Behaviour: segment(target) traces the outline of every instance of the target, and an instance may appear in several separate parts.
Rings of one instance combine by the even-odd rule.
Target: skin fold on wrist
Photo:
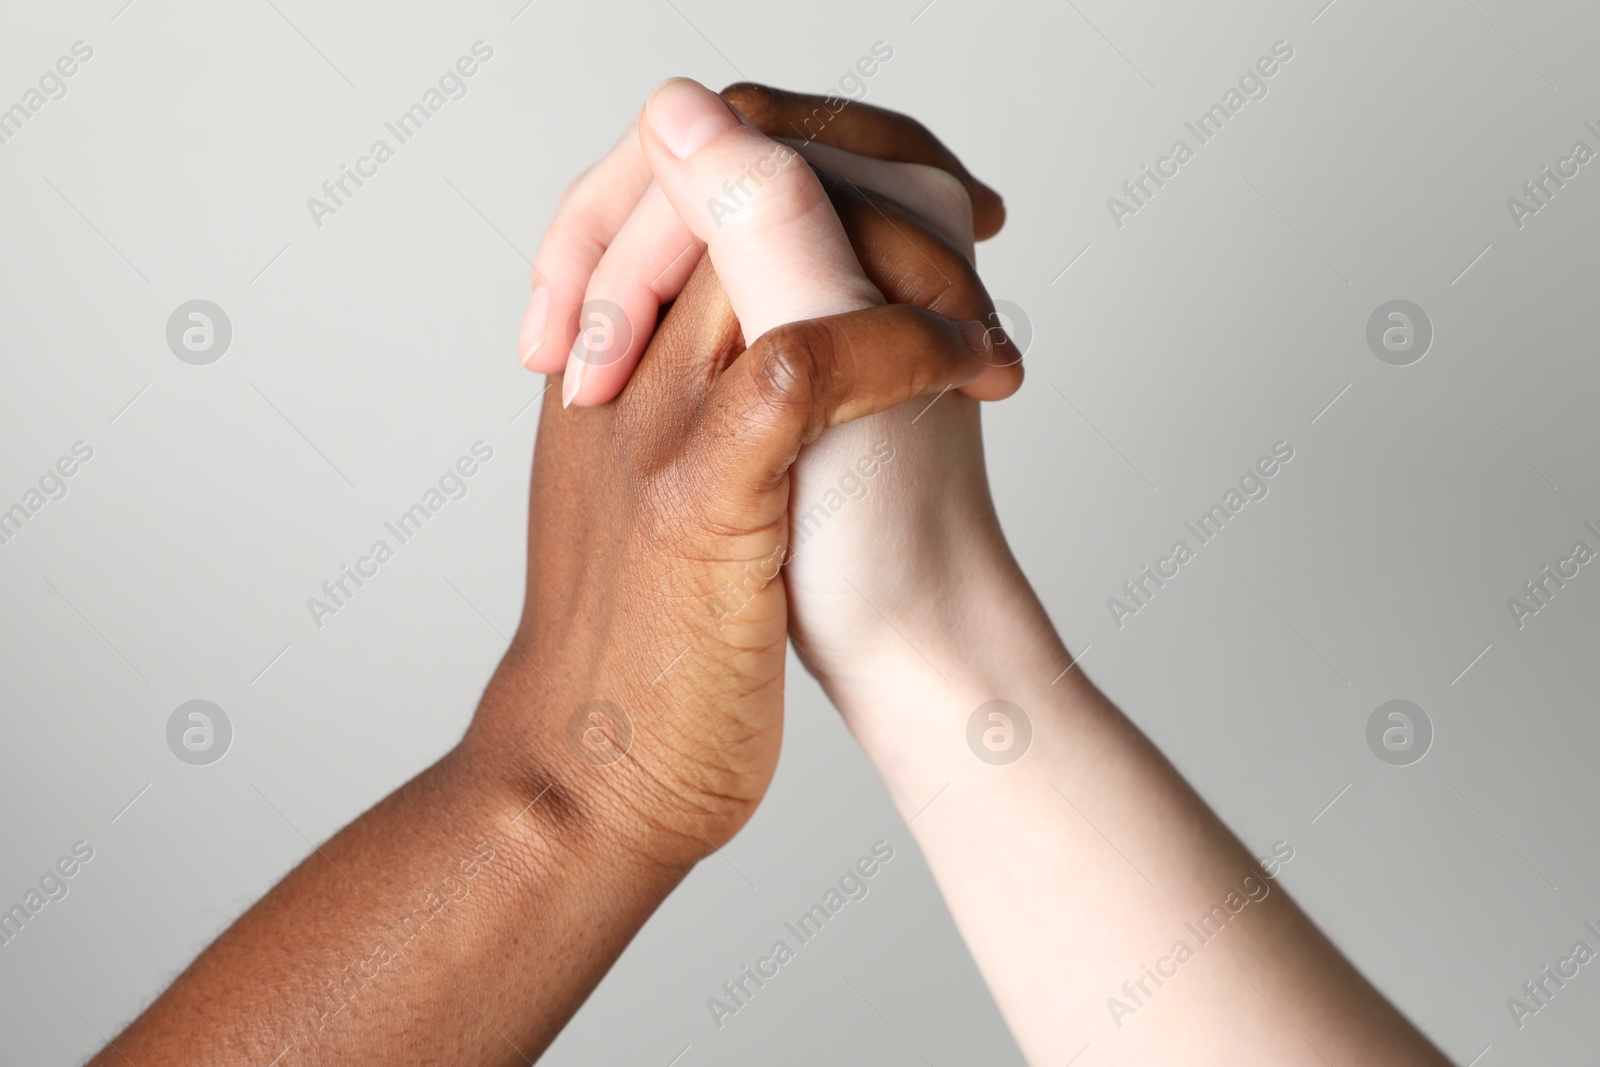
[[[616,728],[603,723],[599,728],[610,734],[585,748],[583,732],[597,728],[583,717],[569,724],[578,705],[556,700],[515,650],[509,654],[486,689],[470,729],[450,757],[461,766],[455,775],[490,793],[509,825],[521,831],[535,831],[543,849],[554,849],[576,859],[603,852],[644,867],[684,873],[699,856],[683,855],[684,843],[662,833],[644,814],[648,804],[635,769],[624,754],[613,760],[605,745],[618,741]]]

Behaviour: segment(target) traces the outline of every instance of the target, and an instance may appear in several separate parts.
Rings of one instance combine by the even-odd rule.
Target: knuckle
[[[973,265],[954,247],[936,235],[924,234],[917,244],[922,254],[913,261],[885,263],[875,258],[869,273],[892,305],[912,305],[951,319],[988,319],[992,304],[983,282]]]
[[[988,322],[994,306],[987,290],[975,267],[953,248],[941,245],[941,255],[937,256],[942,288],[932,300],[924,305],[926,309],[952,319],[980,319]]]
[[[581,172],[566,185],[557,201],[557,214],[576,213],[582,209],[588,200],[587,194],[591,184],[591,175],[594,168],[590,167]]]
[[[586,231],[599,229],[609,219],[615,218],[618,210],[617,199],[605,178],[595,167],[590,167],[566,186],[558,200],[552,224],[553,228],[562,226]]]
[[[772,142],[769,149],[748,163],[739,176],[726,182],[719,192],[737,207],[728,220],[746,232],[782,232],[813,217],[819,211],[832,211],[831,203],[817,178],[800,154],[792,148],[779,142]]]
[[[543,237],[535,262],[536,270],[558,281],[566,279],[581,288],[587,286],[588,276],[572,276],[582,265],[600,262],[607,245],[599,236],[597,220],[586,213],[569,213],[559,211],[556,219]]]
[[[811,422],[818,418],[822,400],[827,394],[835,371],[830,337],[825,328],[814,322],[799,322],[780,327],[768,333],[762,340],[763,351],[755,373],[755,386],[764,405],[775,412],[806,417],[808,434]]]

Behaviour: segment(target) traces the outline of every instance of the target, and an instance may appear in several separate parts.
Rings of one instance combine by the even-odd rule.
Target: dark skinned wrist
[[[586,862],[594,855],[639,871],[642,877],[676,881],[738,831],[753,813],[757,800],[744,800],[735,789],[687,794],[673,779],[667,766],[656,765],[667,745],[658,734],[648,740],[634,734],[639,717],[660,718],[638,697],[616,701],[575,693],[539,673],[514,645],[487,687],[470,729],[449,758],[460,765],[450,773],[475,780],[497,798],[494,802],[517,837],[532,835],[532,863]],[[606,685],[607,692],[648,690],[648,680]]]

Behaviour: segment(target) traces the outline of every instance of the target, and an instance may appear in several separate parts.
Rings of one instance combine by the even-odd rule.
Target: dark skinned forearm
[[[287,1067],[300,1064],[525,1064],[546,1048],[644,922],[688,870],[648,859],[636,838],[613,829],[620,798],[552,777],[545,768],[563,761],[525,752],[476,727],[461,745],[351,823],[310,855],[196,959],[157,1001],[91,1062],[93,1067],[221,1064]],[[522,700],[526,689],[501,671],[484,702]],[[544,744],[560,743],[553,732],[543,731]]]

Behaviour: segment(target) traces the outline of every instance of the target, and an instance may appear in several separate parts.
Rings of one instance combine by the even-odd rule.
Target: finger
[[[780,325],[764,334],[724,372],[710,392],[702,430],[694,435],[696,457],[727,479],[725,499],[749,502],[779,489],[800,448],[829,427],[885,411],[914,398],[960,387],[983,371],[992,350],[984,322],[957,322],[932,312],[900,303]]]
[[[971,199],[964,185],[947,171],[921,164],[887,162],[823,144],[779,138],[786,144],[797,149],[809,163],[838,179],[894,199],[937,229],[970,259],[974,256],[973,212]]]
[[[916,305],[957,320],[979,320],[989,325],[992,348],[988,370],[960,390],[978,400],[998,400],[1014,394],[1023,382],[1022,354],[1008,335],[974,266],[961,250],[897,202],[823,172],[818,175],[854,244],[860,264],[871,282],[892,302]]]
[[[622,391],[646,346],[660,306],[677,297],[705,247],[678,218],[658,186],[653,184],[603,255],[584,296],[582,319],[563,385],[563,403],[587,406],[607,403]],[[890,196],[942,232],[970,258],[972,253],[971,201],[963,185],[946,171],[919,164],[887,163],[828,145],[783,140],[799,150],[809,163],[825,167],[830,176]]]
[[[658,186],[652,182],[601,258],[585,290],[577,335],[570,348],[562,388],[563,405],[589,406],[609,402],[624,388],[655,329],[660,306],[676,298],[701,258],[705,245],[684,225]]]
[[[798,153],[743,123],[717,96],[694,81],[676,78],[657,89],[647,104],[639,134],[645,157],[666,197],[691,231],[704,240],[748,342],[782,323],[851,311],[883,303],[883,298],[862,271],[843,228],[815,174]]]
[[[518,349],[529,368],[546,373],[560,369],[578,329],[579,308],[598,294],[588,292],[587,279],[604,261],[604,250],[617,238],[631,201],[648,183],[631,128],[608,154],[570,187],[536,259],[533,292],[525,315]],[[787,92],[747,83],[730,87],[725,92],[758,126],[811,139],[811,147],[841,146],[940,169],[956,177],[968,193],[977,222],[978,236],[988,236],[998,229],[1005,213],[997,193],[971,175],[955,156],[918,122],[894,112],[837,98]],[[634,274],[654,284],[661,269],[683,270],[670,249],[665,262],[637,262]],[[672,299],[675,287],[664,280],[650,286],[661,299]],[[585,319],[587,323],[606,319],[605,305]],[[577,403],[598,402],[585,388]],[[639,353],[630,350],[618,361],[630,364]],[[643,339],[636,330],[632,345],[642,349]],[[619,291],[628,291],[628,279],[622,277]],[[926,203],[916,203],[913,210],[927,209]]]
[[[970,267],[973,257],[972,206],[966,187],[946,171],[920,164],[890,163],[816,143],[797,146],[808,160],[823,169],[822,181],[837,209],[844,191],[837,188],[840,181],[847,185],[853,201],[871,206],[873,215],[842,216],[860,260],[884,246],[899,253],[873,264],[873,268],[894,272],[887,284],[901,289],[888,299],[931,307],[935,299],[951,305],[952,272],[964,283],[954,291],[962,295],[982,295],[982,308],[969,301],[965,306],[942,306],[935,309],[956,318],[981,317],[994,324],[991,328],[996,348],[994,365],[960,391],[978,400],[999,400],[1014,394],[1023,382],[1019,351],[1010,341],[980,281]],[[906,298],[898,279],[904,276],[909,245],[943,283],[942,289],[919,288],[918,299]],[[920,230],[913,219],[902,217],[908,213],[929,224],[961,252],[966,264],[948,264],[949,271],[941,271],[935,259],[948,259],[948,249],[931,241],[928,248],[919,248],[907,235]],[[881,220],[896,232],[878,242],[863,242],[859,227]],[[867,268],[868,278],[887,295],[886,280]],[[907,211],[890,214],[879,204],[890,199]]]
[[[974,177],[954,154],[921,123],[900,113],[836,96],[827,97],[798,93],[746,82],[728,86],[721,95],[767,135],[813,141],[887,161],[922,164],[938,168],[959,179],[972,201],[976,237],[981,240],[995,235],[1005,222],[1005,206],[998,192]]]
[[[519,333],[519,359],[529,369],[543,374],[561,370],[576,332],[577,317],[589,279],[604,252],[651,181],[651,173],[639,149],[636,123],[631,123],[607,154],[569,185],[541,242],[532,269],[533,289]]]

